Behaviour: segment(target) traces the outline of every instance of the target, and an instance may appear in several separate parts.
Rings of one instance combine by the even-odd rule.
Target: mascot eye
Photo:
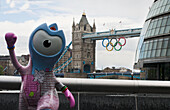
[[[51,46],[51,41],[49,40],[45,40],[43,43],[44,47],[48,48],[49,47]]]
[[[40,53],[44,55],[50,56],[53,55],[57,54],[61,49],[62,47],[62,39],[58,36],[51,36],[44,31],[42,30],[40,30],[36,32],[33,38],[33,45],[36,50]]]

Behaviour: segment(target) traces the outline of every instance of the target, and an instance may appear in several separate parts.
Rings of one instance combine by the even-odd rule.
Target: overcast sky
[[[16,45],[16,55],[29,54],[28,47],[29,36],[34,29],[41,24],[45,22],[48,24],[57,23],[59,28],[64,31],[66,38],[66,44],[69,44],[72,38],[71,33],[73,18],[75,18],[75,23],[79,23],[81,17],[83,12],[85,11],[88,21],[92,26],[95,18],[96,27],[98,32],[103,31],[107,31],[110,29],[120,29],[135,28],[142,27],[146,18],[148,12],[154,0],[0,0],[0,55],[8,55],[8,52],[6,48],[6,44],[4,38],[5,33],[12,32],[16,34],[18,38]],[[115,51],[109,52],[101,46],[101,41],[97,41],[96,48],[96,69],[100,69],[104,68],[108,66],[110,67],[114,66],[119,67],[126,67],[132,69],[134,63],[135,57],[135,53],[138,41],[139,38],[135,38],[131,39],[127,39],[127,43],[120,52]]]

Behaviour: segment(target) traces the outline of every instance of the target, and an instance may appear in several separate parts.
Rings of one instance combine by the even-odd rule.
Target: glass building
[[[141,73],[142,71],[145,75],[145,78],[143,79],[156,80],[170,80],[170,0],[155,0],[148,14],[141,33],[136,54],[136,62],[134,66],[135,69],[141,69]]]

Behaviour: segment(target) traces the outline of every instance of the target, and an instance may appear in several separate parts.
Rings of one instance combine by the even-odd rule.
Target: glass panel
[[[155,35],[158,35],[159,31],[160,28],[156,28],[155,33]]]
[[[165,80],[170,80],[170,73],[169,75],[170,71],[170,67],[169,69],[170,65],[170,63],[165,63],[164,66],[165,70],[164,71]]]
[[[157,19],[154,23],[153,21],[153,27],[151,28],[156,28],[156,26],[158,21]]]
[[[148,50],[148,43],[146,43],[145,47],[145,51]]]
[[[167,56],[170,56],[170,49],[168,49]]]
[[[158,41],[157,49],[160,49],[162,45],[162,41]]]
[[[141,51],[144,51],[145,46],[145,42],[142,46]]]
[[[170,15],[167,22],[167,25],[170,25]]]
[[[147,38],[148,34],[149,31],[147,31],[144,37]]]
[[[165,29],[165,27],[161,27],[160,30],[159,34],[163,34]]]
[[[152,50],[151,53],[151,57],[155,57],[156,50]]]
[[[162,46],[162,48],[167,48],[168,44],[168,41],[166,40],[164,40]]]
[[[169,38],[168,45],[169,50],[170,48],[170,40]]]
[[[158,8],[159,5],[158,2],[155,2],[155,8]]]
[[[156,16],[159,12],[158,8],[157,7],[155,15],[156,13]]]
[[[149,14],[148,19],[152,14],[153,11],[150,11],[150,16]]]
[[[160,55],[161,50],[159,49],[157,50],[156,51],[156,57],[159,57]]]
[[[161,25],[162,19],[159,19],[157,25],[157,27],[160,27]]]
[[[151,36],[155,35],[155,30],[157,29],[153,29],[151,32]]]
[[[153,44],[153,49],[156,49],[157,45],[157,41],[154,41]]]
[[[151,50],[152,48],[153,42],[150,42],[149,45],[149,49],[147,50]]]
[[[139,59],[142,59],[142,52],[140,52]]]
[[[151,10],[154,10],[155,8],[155,4],[153,4]]]
[[[164,40],[169,40],[169,38],[164,38]]]
[[[149,37],[151,34],[151,30],[149,30],[148,35]]]
[[[150,58],[151,54],[151,51],[148,51],[147,54],[147,58]]]
[[[143,58],[144,51],[143,53],[142,51],[141,58]]]
[[[144,53],[144,57],[142,58],[146,58],[147,52],[146,50]]]
[[[153,20],[149,26],[149,29],[152,29],[153,24]]]
[[[164,12],[165,6],[163,6],[160,11],[160,13]]]
[[[170,9],[170,5],[166,5],[166,7],[164,11],[165,12],[166,12]]]
[[[153,10],[153,15],[157,14],[156,13],[156,9]]]
[[[163,5],[166,5],[168,0],[164,0]]]
[[[164,18],[162,21],[162,22],[161,26],[165,26],[167,21],[167,18]]]
[[[158,8],[158,13],[159,13],[161,8]]]
[[[158,6],[162,6],[163,5],[163,1],[165,0],[160,0],[160,5]]]
[[[165,33],[170,33],[170,26],[166,26],[164,34]]]
[[[167,49],[162,49],[161,54],[161,56],[166,56],[166,53]]]

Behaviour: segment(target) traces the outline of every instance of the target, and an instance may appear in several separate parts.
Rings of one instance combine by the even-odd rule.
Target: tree
[[[3,71],[4,69],[2,65],[0,65],[0,75],[3,75],[5,73]]]

